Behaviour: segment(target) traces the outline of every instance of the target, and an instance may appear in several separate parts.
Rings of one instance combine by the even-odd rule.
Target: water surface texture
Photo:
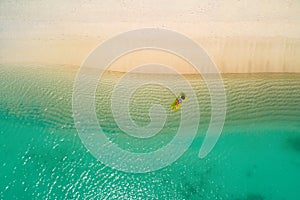
[[[0,179],[0,199],[249,199],[298,199],[300,195],[300,122],[300,75],[296,73],[274,74],[269,73],[259,74],[227,74],[223,75],[227,98],[227,116],[222,134],[215,148],[203,160],[197,156],[210,121],[210,96],[204,81],[197,75],[185,75],[197,94],[201,115],[198,133],[192,144],[182,157],[172,164],[160,170],[142,174],[127,173],[111,169],[95,159],[83,145],[76,131],[72,115],[72,97],[73,85],[78,68],[63,66],[16,66],[0,65]],[[169,107],[175,96],[169,90],[158,85],[146,85],[138,89],[133,95],[130,102],[130,115],[137,124],[144,126],[150,122],[149,109],[153,103],[159,103],[164,106],[168,115],[164,128],[152,138],[144,139],[130,137],[120,130],[116,124],[112,115],[110,105],[111,92],[122,73],[107,72],[99,84],[96,93],[96,110],[99,123],[109,139],[124,149],[135,152],[150,152],[162,147],[172,140],[177,130],[180,120],[180,112],[172,112]],[[146,76],[160,76],[176,83],[176,79],[173,75],[133,74],[131,78],[135,81]],[[186,106],[181,109],[191,109]]]

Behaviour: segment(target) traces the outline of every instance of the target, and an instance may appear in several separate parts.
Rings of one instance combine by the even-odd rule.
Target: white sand
[[[69,1],[63,2],[54,0],[50,3],[45,1],[29,1],[25,3],[17,1],[2,1],[0,8],[0,63],[30,63],[75,65],[79,66],[93,49],[102,41],[117,34],[134,29],[149,27],[165,28],[180,32],[200,43],[205,48],[222,73],[271,72],[300,72],[300,1],[262,1],[258,0],[248,1],[238,1],[226,0],[214,1],[176,0],[171,2],[162,0],[144,1]],[[151,62],[160,62],[171,65],[183,73],[193,73],[193,69],[187,66],[179,60],[165,55],[161,56],[144,54],[127,58],[116,69],[120,71],[128,71],[131,64],[140,64],[142,58],[148,61],[149,57],[157,59]]]
[[[283,37],[228,37],[224,38],[218,37],[204,37],[196,40],[207,52],[222,73],[240,73],[263,72],[300,72],[300,39],[287,38]],[[44,40],[40,41],[30,39],[26,41],[11,40],[6,42],[10,44],[1,48],[1,63],[30,63],[51,64],[80,65],[88,55],[97,45],[101,43],[101,39],[97,38],[80,38],[72,37],[68,39]],[[111,67],[111,70],[120,71],[127,71],[136,66],[148,63],[158,63],[170,66],[182,73],[195,73],[195,71],[190,65],[180,58],[174,55],[165,52],[145,50],[126,55],[117,60]],[[157,71],[157,67],[146,72],[156,72],[161,73],[164,71]]]

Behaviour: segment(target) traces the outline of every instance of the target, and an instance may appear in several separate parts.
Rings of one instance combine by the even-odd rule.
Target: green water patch
[[[245,196],[246,197],[237,198],[234,200],[264,200],[265,198],[263,195],[254,193],[250,193]]]
[[[227,98],[227,116],[221,137],[211,152],[202,160],[198,156],[210,119],[210,97],[205,84],[202,79],[196,76],[187,76],[198,97],[201,113],[198,133],[190,147],[178,160],[160,170],[143,174],[125,173],[106,166],[91,155],[82,143],[75,128],[72,115],[72,99],[73,85],[78,68],[72,68],[57,66],[43,68],[28,66],[1,66],[0,71],[0,179],[0,199],[145,199],[287,199],[299,199],[300,161],[299,157],[300,85],[300,74],[229,74],[223,75]],[[116,82],[122,75],[117,73],[109,73],[103,79],[97,89],[95,103],[98,120],[106,135],[110,140],[126,150],[137,152],[153,151],[165,145],[173,138],[180,121],[180,113],[169,113],[165,126],[156,136],[145,141],[130,137],[120,130],[112,115],[110,105],[111,93]],[[163,87],[147,85],[135,92],[130,103],[131,117],[137,124],[143,126],[149,123],[148,111],[153,102],[161,102],[166,109],[172,95]]]

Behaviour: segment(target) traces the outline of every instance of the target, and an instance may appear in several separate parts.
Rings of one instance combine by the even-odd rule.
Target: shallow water
[[[206,85],[200,77],[193,75],[186,76],[196,92],[201,112],[201,118],[197,135],[192,144],[182,157],[172,164],[160,170],[143,174],[127,173],[111,169],[95,159],[85,148],[78,136],[72,116],[72,91],[75,78],[78,69],[74,67],[51,66],[0,66],[0,144],[1,148],[0,155],[0,199],[168,199],[296,199],[300,197],[299,187],[300,173],[300,74],[229,74],[223,75],[227,98],[227,116],[222,134],[215,148],[202,160],[197,155],[208,127],[210,116],[210,98]],[[96,109],[99,122],[109,139],[122,148],[133,152],[146,152],[155,150],[167,144],[174,136],[180,120],[180,112],[167,111],[168,117],[164,129],[154,137],[144,140],[125,136],[115,123],[110,110],[110,96],[116,81],[123,75],[119,73],[106,73],[97,89],[96,98]],[[138,125],[146,125],[149,121],[148,111],[152,103],[159,101],[167,110],[173,94],[168,90],[156,85],[149,85],[138,89],[132,98],[130,110],[131,115]],[[159,75],[132,74],[132,81]],[[164,77],[177,82],[172,76],[165,75]]]

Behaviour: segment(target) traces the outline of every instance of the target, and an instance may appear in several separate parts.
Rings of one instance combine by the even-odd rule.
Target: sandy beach
[[[156,2],[141,3],[133,2],[113,3],[81,2],[75,5],[67,1],[64,5],[55,0],[51,5],[41,2],[22,4],[14,2],[1,2],[1,17],[0,21],[2,28],[0,35],[0,63],[12,64],[16,63],[68,65],[80,66],[92,51],[104,41],[116,35],[130,30],[150,27],[170,29],[187,36],[203,47],[222,73],[286,72],[300,72],[300,33],[299,2],[295,1],[278,2],[273,4],[267,2],[245,1],[241,2],[223,1],[219,3],[215,2],[202,2],[190,1],[186,3],[180,2],[170,5],[166,1],[158,3],[168,7],[168,13],[158,8]],[[161,53],[140,53],[122,58],[122,63],[117,64],[111,69],[125,72],[131,69],[132,65],[150,61],[157,63],[161,62],[175,68],[181,73],[194,73],[194,70],[181,60],[172,56]]]
[[[300,39],[296,38],[278,37],[233,37],[218,37],[202,38],[195,40],[208,54],[217,66],[221,73],[246,73],[269,72],[291,72],[300,73],[300,66]],[[9,64],[14,63],[20,63],[80,66],[88,56],[96,47],[102,43],[102,39],[92,38],[79,38],[69,37],[71,38],[48,40],[44,39],[38,40],[28,39],[24,42],[19,42],[19,40],[4,41],[9,45],[1,49],[1,62]],[[110,70],[115,71],[127,72],[137,66],[149,63],[157,63],[167,65],[183,74],[191,74],[196,73],[193,67],[183,59],[173,54],[157,50],[141,50],[143,51],[132,52],[118,59],[110,66]],[[147,72],[163,73],[165,72],[155,68]]]

